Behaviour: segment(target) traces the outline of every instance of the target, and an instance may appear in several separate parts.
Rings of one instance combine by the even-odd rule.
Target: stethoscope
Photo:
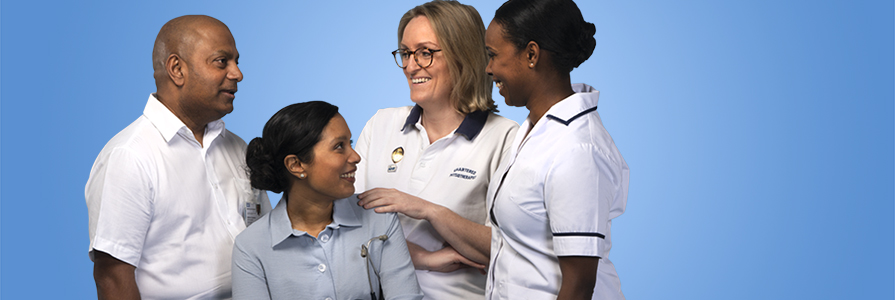
[[[367,272],[368,281],[371,293],[371,300],[376,300],[375,290],[373,288],[372,284],[372,280],[370,276],[371,260],[369,253],[369,249],[370,245],[374,240],[378,240],[385,241],[388,239],[388,235],[381,235],[372,238],[365,243],[361,245],[361,257],[365,258],[366,262]],[[381,279],[377,271],[373,273],[375,273],[380,286],[380,295],[379,299],[384,299],[384,298],[381,292]]]

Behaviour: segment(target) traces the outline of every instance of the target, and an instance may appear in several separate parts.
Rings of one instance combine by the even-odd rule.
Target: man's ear
[[[305,178],[305,170],[302,163],[295,154],[289,154],[284,159],[284,165],[287,171],[298,178],[303,179]]]
[[[184,84],[184,70],[186,67],[184,61],[180,58],[178,54],[170,54],[167,59],[165,63],[165,68],[168,75],[177,87],[182,87]]]

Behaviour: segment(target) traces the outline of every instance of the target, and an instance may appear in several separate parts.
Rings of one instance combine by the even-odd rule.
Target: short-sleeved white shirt
[[[136,267],[135,278],[143,299],[214,299],[229,298],[231,294],[231,252],[235,237],[246,227],[245,214],[248,207],[266,213],[272,209],[266,194],[251,188],[245,169],[245,142],[224,128],[224,121],[218,120],[207,124],[203,139],[204,145],[200,145],[189,128],[151,94],[142,116],[112,138],[97,157],[86,186],[85,193],[89,216],[90,256],[92,260],[94,250],[101,251]]]
[[[463,217],[479,224],[488,224],[485,200],[488,184],[507,150],[518,127],[515,122],[495,114],[481,111],[470,113],[454,132],[430,144],[426,130],[420,122],[421,109],[418,105],[379,110],[366,124],[357,142],[356,150],[362,158],[358,168],[355,186],[358,193],[374,188],[393,188],[446,207]],[[417,269],[417,276],[426,299],[483,299],[486,278],[475,269],[465,268],[450,273],[432,272]],[[399,214],[406,239],[429,251],[434,251],[443,248],[445,241],[427,221],[416,220]],[[404,150],[403,158],[397,162],[393,161],[392,154],[399,146]]]
[[[573,88],[576,93],[552,106],[534,126],[527,119],[521,126],[506,161],[502,163],[488,190],[489,208],[493,224],[491,254],[486,295],[488,299],[556,299],[562,279],[557,256],[582,256],[601,257],[593,299],[624,299],[617,273],[608,257],[611,246],[610,221],[624,212],[627,198],[629,168],[603,125],[596,110],[599,93],[589,86],[577,83]]]

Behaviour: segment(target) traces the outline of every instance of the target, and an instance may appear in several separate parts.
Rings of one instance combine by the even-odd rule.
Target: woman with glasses
[[[516,135],[507,160],[503,162],[489,188],[490,214],[493,227],[487,299],[624,299],[617,273],[608,257],[611,246],[611,220],[624,212],[628,193],[629,169],[597,113],[598,92],[588,85],[570,83],[570,72],[590,57],[595,48],[595,25],[585,21],[577,5],[572,0],[509,0],[498,9],[486,32],[486,45],[491,59],[487,69],[508,105],[526,107],[530,113]]]
[[[490,229],[486,227],[487,217],[485,198],[488,185],[518,126],[515,122],[496,115],[496,107],[491,97],[491,79],[484,71],[488,61],[484,48],[484,25],[478,13],[473,7],[453,1],[432,1],[411,9],[401,18],[398,28],[398,50],[393,52],[397,64],[404,72],[410,91],[410,99],[416,105],[380,110],[368,121],[357,142],[357,150],[363,159],[358,166],[357,189],[362,192],[358,205],[380,212],[398,212],[419,282],[427,299],[483,299],[485,278],[481,271],[488,262],[490,250]]]
[[[292,104],[278,111],[266,124],[261,137],[253,139],[248,145],[246,157],[251,186],[283,194],[283,198],[274,209],[250,226],[237,237],[234,245],[232,265],[233,299],[421,299],[422,295],[418,285],[399,221],[394,213],[381,214],[358,207],[354,186],[356,166],[361,158],[350,146],[351,132],[336,106],[321,101]]]

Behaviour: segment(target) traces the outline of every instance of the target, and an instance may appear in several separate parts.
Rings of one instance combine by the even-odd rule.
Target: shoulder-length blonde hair
[[[492,80],[486,71],[488,60],[484,42],[485,28],[482,20],[476,9],[471,6],[462,4],[456,1],[435,0],[415,7],[404,14],[400,20],[398,30],[398,45],[400,49],[404,31],[407,25],[416,16],[426,16],[435,32],[437,38],[447,63],[453,86],[450,97],[451,102],[455,109],[461,113],[466,114],[476,111],[497,111],[496,105],[491,97]]]

